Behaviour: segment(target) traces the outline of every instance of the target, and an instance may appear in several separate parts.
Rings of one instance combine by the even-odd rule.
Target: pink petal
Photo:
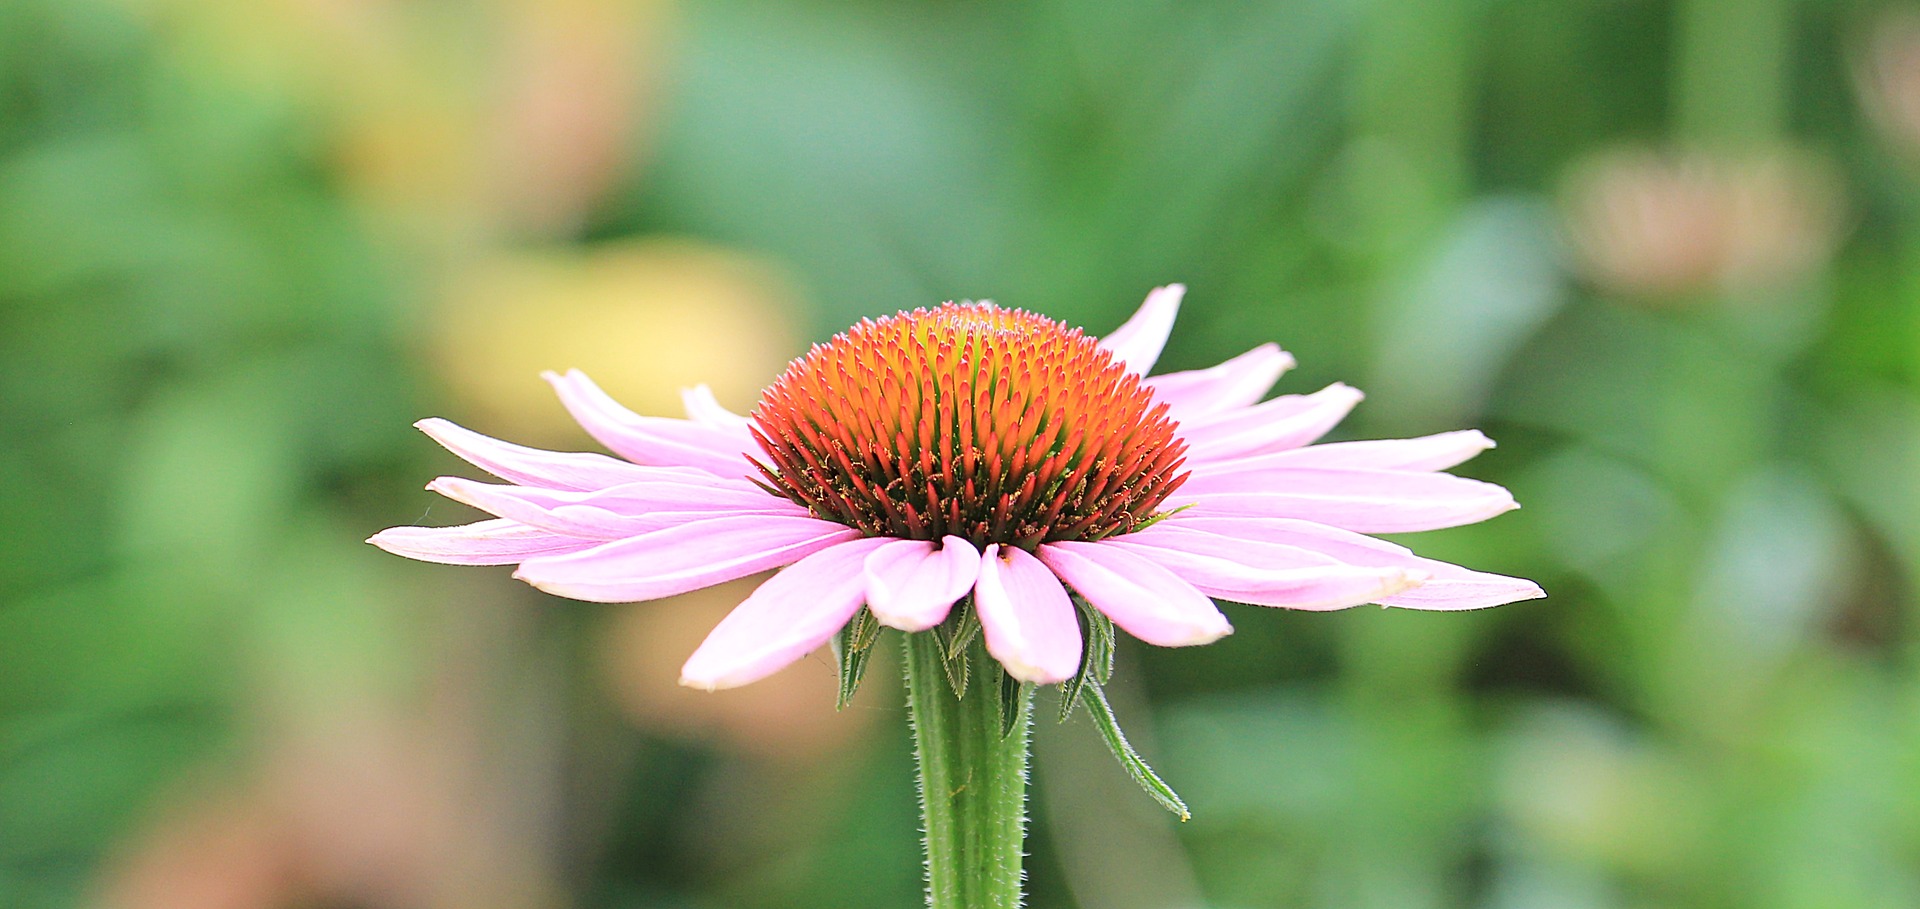
[[[1240,539],[1190,528],[1172,527],[1163,522],[1144,531],[1107,539],[1102,544],[1126,548],[1161,565],[1210,596],[1257,605],[1320,610],[1339,609],[1370,602],[1407,590],[1429,576],[1425,571],[1395,566],[1367,567],[1344,564],[1327,555],[1307,549],[1262,541]]]
[[[698,520],[608,543],[568,555],[533,558],[522,563],[515,576],[550,594],[595,602],[635,602],[679,594],[784,565],[838,543],[860,538],[858,530],[812,518],[772,515],[727,516]]]
[[[598,454],[574,452],[556,452],[530,448],[498,440],[464,428],[447,420],[432,418],[418,421],[415,426],[455,455],[500,478],[527,485],[561,489],[588,490],[637,481],[646,477],[644,470],[635,465]]]
[[[1493,441],[1477,430],[1464,430],[1408,439],[1372,440],[1329,443],[1259,455],[1259,466],[1320,467],[1382,469],[1416,471],[1438,471],[1454,467],[1495,446]]]
[[[426,488],[476,508],[529,525],[570,536],[612,541],[699,519],[744,514],[807,516],[806,509],[742,481],[728,481],[697,470],[658,471],[667,479],[629,484],[588,492],[579,492],[482,483],[458,477],[439,477]]]
[[[988,652],[998,660],[1009,674],[1020,680],[1043,684],[1064,681],[1078,672],[1082,645],[1075,608],[1056,576],[1034,556],[1016,547],[989,544],[984,550],[974,597]]]
[[[698,423],[718,429],[745,434],[748,444],[752,444],[748,431],[751,421],[745,416],[732,412],[719,403],[709,386],[703,384],[681,390],[681,396],[688,418]]]
[[[1421,559],[1408,548],[1359,533],[1300,519],[1217,515],[1196,508],[1181,512],[1125,538],[1129,540],[1144,533],[1149,539],[1166,535],[1189,541],[1195,539],[1184,534],[1197,531],[1263,546],[1281,545],[1308,551],[1343,563],[1366,566],[1413,566]]]
[[[1408,591],[1379,600],[1382,605],[1411,609],[1455,611],[1485,608],[1523,600],[1546,597],[1545,591],[1532,581],[1500,575],[1460,569],[1462,576],[1438,576]]]
[[[1258,571],[1291,570],[1342,566],[1343,561],[1315,548],[1287,544],[1270,540],[1216,532],[1199,523],[1168,519],[1143,530],[1128,534],[1110,537],[1101,542],[1134,547],[1149,547],[1194,556],[1231,561]]]
[[[876,619],[883,624],[909,632],[921,631],[939,624],[947,616],[953,603],[976,584],[981,564],[981,554],[966,539],[946,535],[938,549],[931,541],[897,540],[873,551],[865,560],[866,604]]]
[[[1174,417],[1182,421],[1252,405],[1260,401],[1282,374],[1296,365],[1294,358],[1273,344],[1267,343],[1239,356],[1206,369],[1169,373],[1144,379],[1144,383],[1153,389],[1157,398],[1168,403]]]
[[[1172,284],[1153,290],[1132,317],[1099,342],[1099,346],[1135,373],[1143,375],[1150,370],[1159,357],[1170,334],[1186,289],[1184,285]]]
[[[584,374],[574,369],[563,376],[547,372],[544,377],[554,386],[563,404],[589,434],[620,456],[639,464],[693,467],[726,477],[742,477],[751,471],[746,452],[757,449],[749,435],[687,420],[640,416],[618,404]]]
[[[826,643],[857,612],[866,593],[861,565],[874,550],[889,541],[884,538],[868,538],[839,543],[801,559],[763,583],[711,631],[681,669],[681,685],[709,690],[741,686],[770,676]]]
[[[1285,396],[1251,407],[1181,424],[1180,434],[1189,444],[1189,463],[1245,458],[1309,445],[1339,424],[1365,396],[1358,390],[1339,382],[1321,391],[1305,396]]]
[[[1132,635],[1158,646],[1188,646],[1208,643],[1232,632],[1232,627],[1207,596],[1165,568],[1137,554],[1099,542],[1060,542],[1039,546],[1038,558],[1091,604]]]
[[[1197,467],[1167,504],[1168,508],[1190,505],[1196,515],[1298,518],[1365,533],[1390,533],[1428,530],[1474,523],[1518,507],[1508,491],[1496,485],[1440,473],[1360,469],[1242,466],[1242,461],[1224,465]]]
[[[1300,520],[1195,516],[1191,510],[1172,517],[1144,532],[1192,529],[1241,540],[1284,545],[1314,551],[1348,564],[1370,567],[1402,567],[1427,573],[1433,576],[1418,586],[1378,601],[1384,605],[1415,609],[1448,610],[1476,609],[1546,596],[1536,583],[1523,579],[1473,571],[1450,563],[1420,557],[1404,547],[1333,527]]]
[[[498,565],[515,564],[532,557],[571,553],[596,545],[596,541],[567,537],[507,520],[488,520],[470,524],[444,527],[400,526],[381,531],[366,541],[390,553],[423,561],[456,565]]]

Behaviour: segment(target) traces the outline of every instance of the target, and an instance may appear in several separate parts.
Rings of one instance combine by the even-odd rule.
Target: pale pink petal
[[[966,540],[949,534],[938,547],[930,541],[896,540],[871,552],[864,564],[867,606],[878,622],[908,632],[923,631],[942,622],[953,604],[976,584],[981,564],[981,554]]]
[[[1294,358],[1274,344],[1267,342],[1239,356],[1206,369],[1169,373],[1145,379],[1142,383],[1153,389],[1157,399],[1168,403],[1175,419],[1182,421],[1253,405],[1263,398],[1280,376],[1295,365]]]
[[[838,543],[859,538],[859,531],[838,524],[811,518],[773,515],[721,516],[694,521],[616,541],[568,555],[536,558],[523,562],[515,576],[550,594],[595,602],[635,602],[679,594],[784,565]]]
[[[1282,545],[1314,551],[1348,564],[1370,567],[1401,567],[1429,573],[1431,577],[1417,587],[1377,601],[1385,605],[1416,609],[1445,610],[1477,609],[1546,595],[1537,585],[1528,580],[1475,571],[1446,562],[1420,557],[1407,548],[1357,533],[1301,520],[1196,516],[1190,511],[1173,516],[1143,532],[1149,534],[1195,530],[1264,545]]]
[[[1426,579],[1426,573],[1396,568],[1369,568],[1330,563],[1313,567],[1272,569],[1256,567],[1216,555],[1129,542],[1127,536],[1107,539],[1103,544],[1128,549],[1170,570],[1202,592],[1215,598],[1257,605],[1312,610],[1335,610],[1376,601],[1411,588]]]
[[[413,424],[449,451],[493,475],[516,483],[559,489],[588,490],[646,479],[645,470],[636,465],[595,453],[545,451],[504,442],[464,428],[444,419],[430,418]]]
[[[1335,427],[1365,397],[1358,390],[1339,382],[1307,396],[1285,396],[1251,407],[1183,423],[1179,432],[1189,445],[1189,462],[1196,465],[1202,462],[1240,459],[1309,445]]]
[[[1173,284],[1158,288],[1150,293],[1136,313],[1121,326],[1100,340],[1099,345],[1134,373],[1143,375],[1150,370],[1159,357],[1170,334],[1186,289],[1184,285]]]
[[[750,436],[688,420],[637,415],[614,401],[584,374],[574,369],[564,375],[542,374],[556,390],[564,406],[591,436],[623,458],[645,465],[693,467],[726,477],[746,476],[752,469],[746,454],[753,445]]]
[[[513,521],[496,519],[463,525],[440,527],[399,526],[384,530],[369,538],[368,542],[390,553],[423,561],[456,565],[500,565],[515,564],[532,557],[567,554],[597,545],[597,541],[573,538],[527,526]]]
[[[884,537],[842,542],[801,559],[763,583],[715,627],[681,669],[681,685],[709,690],[745,685],[771,675],[826,643],[857,612],[866,593],[861,564],[874,550],[890,541]]]
[[[1197,521],[1175,521],[1186,513],[1134,533],[1107,539],[1104,544],[1130,548],[1167,568],[1210,595],[1254,604],[1312,609],[1336,609],[1373,601],[1405,590],[1430,576],[1428,571],[1399,559],[1381,558],[1357,565],[1348,563],[1314,547],[1286,544],[1265,536],[1250,537],[1216,532]]]
[[[1441,473],[1309,467],[1240,467],[1237,462],[1218,469],[1195,469],[1165,507],[1190,506],[1197,515],[1298,518],[1365,533],[1391,533],[1429,530],[1474,523],[1518,507],[1509,492],[1500,486]]]
[[[1293,545],[1257,537],[1249,537],[1218,532],[1200,523],[1169,519],[1137,532],[1107,538],[1103,543],[1130,546],[1143,546],[1235,562],[1257,570],[1291,570],[1344,565],[1344,561],[1314,547]]]
[[[1260,455],[1257,466],[1320,467],[1437,471],[1454,467],[1495,446],[1493,441],[1477,430],[1464,430],[1408,439],[1374,440],[1327,443]],[[1256,466],[1253,462],[1236,466]]]
[[[1314,553],[1343,563],[1366,566],[1413,566],[1421,559],[1408,548],[1383,540],[1319,523],[1298,519],[1252,516],[1222,516],[1195,507],[1173,515],[1133,535],[1118,539],[1133,539],[1142,535],[1147,539],[1166,538],[1171,546],[1197,545],[1196,539],[1187,534],[1197,531],[1263,546],[1285,546]]]
[[[1382,605],[1411,609],[1453,611],[1480,609],[1518,601],[1546,597],[1545,591],[1532,581],[1500,575],[1459,569],[1463,576],[1437,576],[1410,590],[1379,600]]]
[[[698,423],[720,429],[745,434],[752,422],[745,416],[735,413],[721,405],[709,386],[702,384],[681,390],[681,396],[688,418]]]
[[[1078,671],[1082,646],[1075,607],[1054,574],[1034,556],[1016,547],[990,544],[984,549],[975,594],[975,603],[988,650],[1015,679],[1043,684],[1065,681]]]
[[[1231,632],[1232,627],[1207,596],[1165,568],[1140,555],[1104,543],[1063,541],[1039,546],[1038,557],[1055,574],[1122,629],[1145,642],[1161,646],[1185,646],[1209,643]]]
[[[790,501],[765,492],[747,482],[724,480],[698,470],[660,471],[665,479],[582,492],[491,484],[455,477],[439,477],[426,487],[449,498],[501,517],[566,535],[601,540],[620,539],[699,519],[742,514],[804,516],[809,512]]]

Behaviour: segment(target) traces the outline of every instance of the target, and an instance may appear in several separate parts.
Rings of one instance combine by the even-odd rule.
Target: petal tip
[[[721,685],[718,681],[707,679],[696,678],[683,672],[678,680],[678,684],[684,687],[709,692],[715,692],[726,686]]]
[[[1235,632],[1230,624],[1224,622],[1217,625],[1195,626],[1187,637],[1166,646],[1201,646],[1213,643]]]

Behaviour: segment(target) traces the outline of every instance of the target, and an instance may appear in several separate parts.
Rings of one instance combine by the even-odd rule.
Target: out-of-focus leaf
[[[1837,504],[1801,471],[1776,466],[1746,479],[1739,485],[1721,517],[1717,533],[1708,548],[1694,602],[1709,630],[1703,636],[1719,653],[1712,662],[1770,663],[1805,639],[1851,590],[1850,532]]]
[[[1440,431],[1467,423],[1483,408],[1493,382],[1518,345],[1556,312],[1566,299],[1552,213],[1543,203],[1519,198],[1498,198],[1477,203],[1464,211],[1430,262],[1382,307],[1382,337],[1372,378],[1370,411],[1401,431],[1412,433]]]

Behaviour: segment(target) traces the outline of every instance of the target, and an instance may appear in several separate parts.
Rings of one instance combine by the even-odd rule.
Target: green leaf
[[[1190,820],[1191,814],[1183,800],[1160,778],[1132,747],[1121,730],[1101,687],[1096,684],[1088,684],[1083,702],[1110,750],[1126,772],[1149,796],[1175,814],[1183,821]]]

